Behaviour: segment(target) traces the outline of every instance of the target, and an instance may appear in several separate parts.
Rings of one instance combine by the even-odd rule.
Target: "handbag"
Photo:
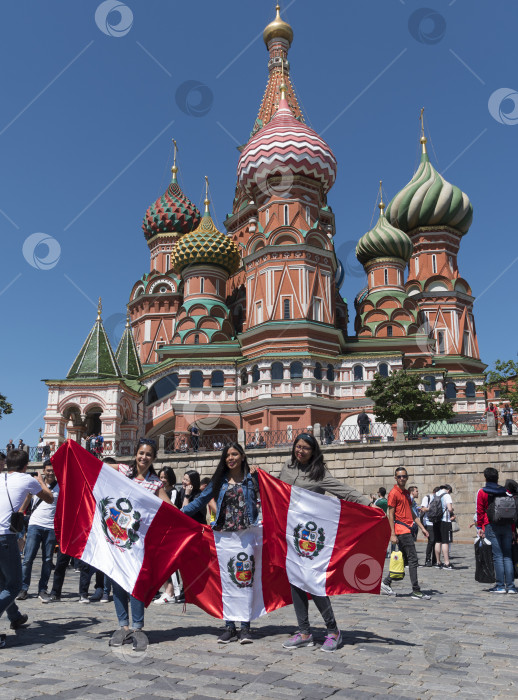
[[[5,484],[6,490],[9,500],[12,512],[10,519],[10,533],[17,534],[24,531],[25,526],[25,522],[24,513],[14,510],[7,486],[7,473],[5,473]]]
[[[396,548],[391,552],[390,558],[389,569],[389,573],[391,580],[401,580],[404,578],[405,574],[404,560],[402,552],[399,551],[396,544]]]
[[[457,521],[451,521],[452,527],[452,531],[453,533],[458,532],[461,530],[460,526]]]
[[[480,583],[495,583],[496,579],[495,575],[491,542],[485,538],[477,537],[474,544],[475,556],[475,580]]]

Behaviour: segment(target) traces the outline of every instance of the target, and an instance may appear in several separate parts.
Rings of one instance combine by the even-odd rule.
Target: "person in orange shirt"
[[[407,558],[412,588],[411,597],[422,600],[429,600],[431,596],[423,593],[420,589],[417,573],[418,562],[413,535],[420,529],[426,538],[430,535],[413,511],[410,494],[406,487],[408,476],[407,470],[403,467],[395,469],[395,478],[396,484],[389,493],[387,514],[391,529],[391,543],[398,546]],[[381,583],[381,591],[387,595],[396,595],[391,586],[392,580],[390,574]]]

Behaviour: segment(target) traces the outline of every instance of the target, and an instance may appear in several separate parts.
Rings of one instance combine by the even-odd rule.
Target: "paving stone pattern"
[[[0,621],[0,632],[7,632],[7,647],[0,651],[0,699],[50,698],[120,699],[173,698],[196,700],[239,697],[254,700],[261,698],[303,699],[387,697],[412,700],[434,698],[516,698],[518,690],[518,647],[517,616],[518,596],[489,594],[488,586],[475,583],[472,546],[458,544],[453,549],[454,571],[419,568],[421,587],[434,595],[431,601],[411,600],[409,579],[394,584],[397,597],[362,595],[340,596],[333,599],[336,616],[344,634],[344,645],[334,654],[320,653],[325,629],[315,607],[309,603],[313,630],[319,643],[315,647],[290,651],[282,649],[282,641],[294,632],[296,625],[292,606],[257,620],[253,625],[254,644],[217,645],[216,640],[224,624],[190,605],[184,614],[180,605],[151,606],[146,610],[145,629],[150,641],[147,652],[139,656],[129,648],[111,650],[107,643],[117,623],[113,604],[78,604],[78,575],[70,570],[66,578],[62,603],[43,605],[34,594],[19,607],[30,616],[30,626],[15,632],[9,630],[5,614]],[[39,560],[35,562],[33,577],[37,580]],[[417,544],[421,559],[424,546]]]

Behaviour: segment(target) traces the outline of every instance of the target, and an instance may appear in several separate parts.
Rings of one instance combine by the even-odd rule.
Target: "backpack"
[[[433,499],[429,504],[429,508],[426,514],[428,519],[431,523],[438,523],[442,521],[444,510],[442,503],[442,494],[439,496],[435,495]]]
[[[499,524],[510,523],[517,520],[517,505],[514,496],[505,495],[507,496],[490,497],[490,501],[487,510],[487,516],[490,523],[495,524]]]

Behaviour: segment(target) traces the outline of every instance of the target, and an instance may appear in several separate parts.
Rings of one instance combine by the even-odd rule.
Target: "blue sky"
[[[0,301],[3,332],[0,390],[13,403],[14,413],[0,421],[0,446],[12,437],[35,445],[46,405],[46,388],[41,378],[64,378],[93,323],[98,295],[103,299],[103,317],[114,345],[120,336],[125,305],[133,283],[149,268],[149,254],[140,225],[147,206],[166,189],[170,174],[172,137],[179,142],[180,181],[187,195],[201,206],[205,174],[210,178],[214,217],[220,225],[232,205],[239,143],[247,142],[267,80],[267,53],[261,31],[273,17],[275,1],[212,2],[208,0],[129,2],[108,14],[106,3],[65,0],[2,2],[0,149],[3,178],[0,199],[1,260]],[[354,258],[354,244],[372,226],[379,178],[389,199],[408,182],[418,164],[419,110],[424,105],[432,162],[441,173],[468,194],[474,206],[474,222],[461,244],[459,266],[477,298],[475,313],[482,359],[490,364],[497,358],[515,358],[517,345],[513,292],[518,262],[515,239],[517,114],[513,115],[518,88],[516,28],[518,16],[515,2],[473,0],[427,1],[395,0],[287,0],[280,5],[296,36],[290,53],[292,79],[309,125],[325,136],[339,162],[338,178],[328,197],[337,219],[336,249],[348,272],[341,292],[351,303],[365,282],[364,272]]]

